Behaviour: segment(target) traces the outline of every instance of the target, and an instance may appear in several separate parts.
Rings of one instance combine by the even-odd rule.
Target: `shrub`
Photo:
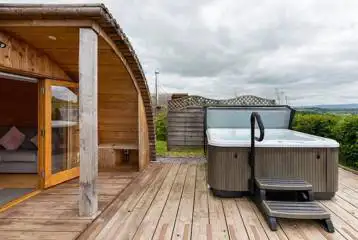
[[[293,125],[293,129],[298,131],[303,132],[314,135],[330,138],[337,140],[340,144],[340,161],[342,164],[356,168],[358,168],[358,115],[343,115],[321,114],[307,114],[297,113],[294,120]]]
[[[156,131],[156,136],[157,140],[166,141],[167,139],[167,112],[165,111],[163,111],[157,114],[155,121]]]
[[[329,138],[335,138],[335,136],[334,129],[337,124],[341,118],[340,116],[328,114],[303,114],[297,113],[294,120],[293,125],[293,129],[302,132]]]
[[[337,141],[341,143],[340,152],[340,160],[343,164],[357,168],[358,168],[358,115],[353,115],[349,116],[343,118],[337,125],[335,129],[335,134]]]

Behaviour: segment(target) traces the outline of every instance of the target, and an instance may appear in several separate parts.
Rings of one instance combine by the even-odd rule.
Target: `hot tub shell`
[[[339,144],[333,140],[296,132],[295,134],[300,134],[306,137],[316,138],[317,142],[313,144],[286,142],[289,144],[284,144],[284,139],[282,146],[276,143],[274,144],[268,140],[258,144],[256,148],[255,175],[259,178],[300,178],[312,184],[315,199],[331,199],[335,194],[338,189],[338,166]],[[209,139],[208,132],[210,125],[206,123],[206,152],[208,164],[208,183],[214,194],[223,197],[238,197],[247,194],[249,190],[249,182],[251,175],[251,170],[249,162],[250,141],[227,141],[223,143],[214,139]],[[234,129],[243,129],[248,126],[244,124],[239,124],[239,126],[228,126]],[[286,129],[282,128],[282,131],[293,131],[287,129],[290,127],[292,119],[292,112]],[[274,121],[265,121],[272,125]],[[212,127],[217,127],[217,124],[211,124]],[[236,111],[233,107],[229,111]],[[220,116],[225,117],[225,114]]]
[[[303,179],[312,184],[315,199],[329,199],[333,197],[338,189],[338,148],[266,148],[256,148],[256,166],[255,168],[256,176],[260,178],[264,177],[271,178],[291,178],[295,177]],[[208,183],[216,195],[223,196],[241,196],[246,194],[249,190],[250,168],[248,161],[249,147],[221,147],[209,145],[207,153],[208,167]]]

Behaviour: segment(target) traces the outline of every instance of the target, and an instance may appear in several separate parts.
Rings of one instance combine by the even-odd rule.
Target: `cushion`
[[[24,141],[20,147],[19,148],[19,149],[26,150],[37,150],[37,145],[34,144],[31,140],[36,134],[37,136],[37,127],[23,127],[18,129],[26,136]]]
[[[25,135],[21,132],[14,126],[0,139],[0,145],[1,145],[7,150],[14,150],[18,149],[25,139]]]
[[[29,140],[36,146],[37,148],[38,146],[38,136],[36,135],[34,136]]]
[[[20,147],[19,149],[26,150],[37,150],[37,146],[34,144],[35,143],[30,140],[33,139],[28,137],[28,136],[26,136],[24,141]]]

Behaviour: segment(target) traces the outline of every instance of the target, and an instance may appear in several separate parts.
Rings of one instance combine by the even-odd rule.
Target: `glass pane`
[[[79,166],[79,113],[78,91],[79,90],[61,86],[51,86],[52,94],[52,172],[53,174]]]

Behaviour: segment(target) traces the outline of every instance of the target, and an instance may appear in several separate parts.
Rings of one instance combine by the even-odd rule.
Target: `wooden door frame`
[[[77,167],[52,174],[52,150],[51,152],[52,144],[52,128],[51,123],[52,119],[51,117],[52,113],[51,100],[52,94],[51,90],[51,86],[59,86],[77,88],[79,87],[79,84],[75,82],[61,81],[49,79],[43,79],[39,81],[39,103],[38,110],[39,118],[38,136],[40,136],[40,140],[38,143],[38,147],[39,165],[38,165],[40,176],[40,184],[41,188],[47,188],[79,176],[79,167]]]

